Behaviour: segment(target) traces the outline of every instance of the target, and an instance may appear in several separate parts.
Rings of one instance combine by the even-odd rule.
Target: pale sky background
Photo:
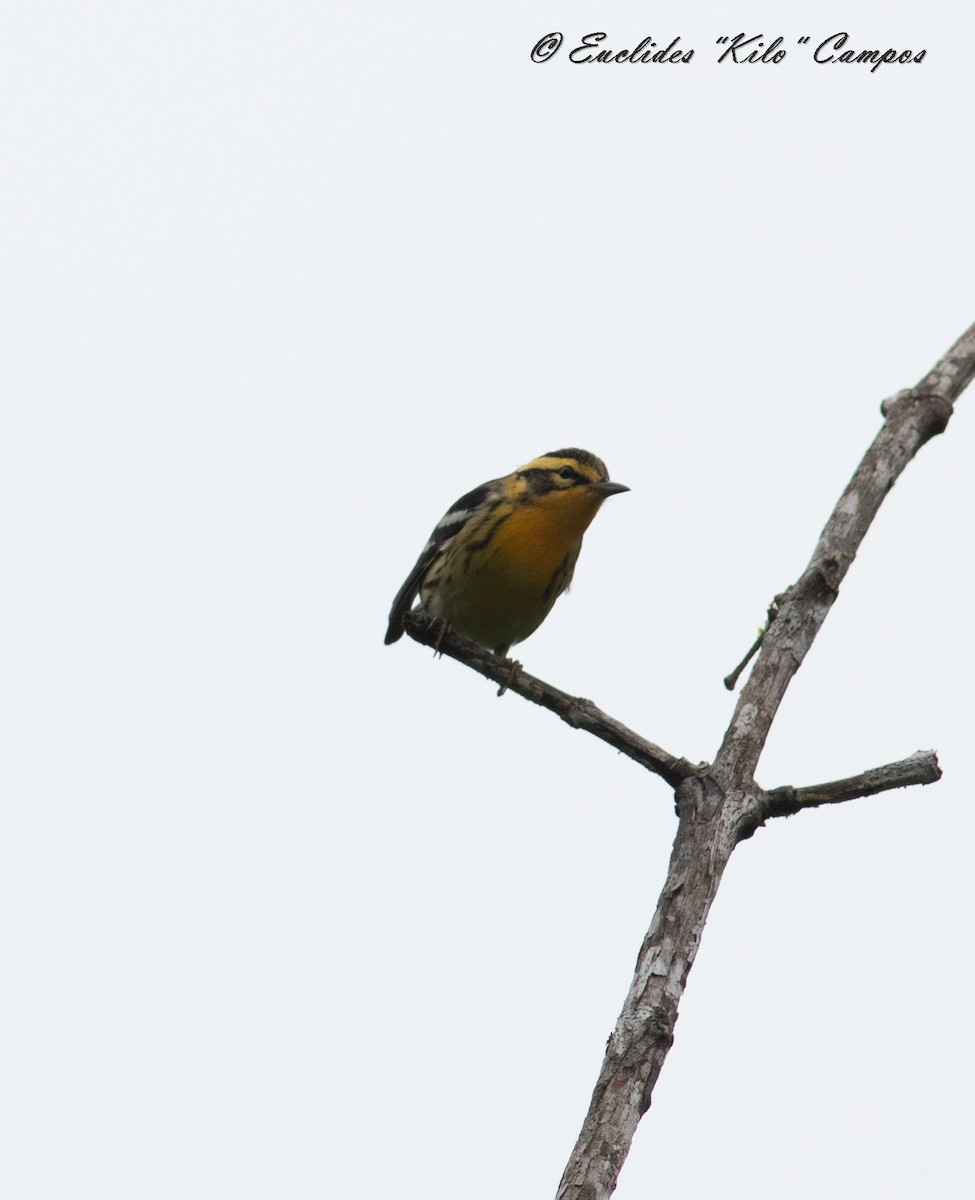
[[[972,130],[975,14],[956,2],[761,4],[357,5],[194,3],[6,3],[0,25],[3,724],[0,877],[0,1194],[6,1197],[528,1200],[555,1195],[663,878],[676,821],[668,788],[606,747],[411,642],[382,646],[388,605],[436,519],[467,489],[563,444],[592,449],[633,492],[609,503],[589,533],[572,591],[518,654],[527,669],[595,702],[676,754],[712,757],[734,706],[720,681],[749,644],[771,598],[802,571],[825,519],[878,427],[881,399],[915,382],[975,318]],[[816,783],[936,747],[943,782],[774,823],[734,854],[689,982],[673,1049],[620,1181],[619,1199],[963,1198],[975,1195],[972,929],[975,395],[964,396],[945,436],[926,446],[888,499],[781,711],[758,775],[764,785]],[[688,66],[571,65],[570,46],[597,29],[614,49],[676,36],[696,54]],[[810,46],[844,29],[856,48],[928,49],[920,66],[814,66]],[[785,37],[780,66],[716,66],[717,37],[745,31]],[[567,42],[550,63],[532,64],[530,47],[556,29]]]

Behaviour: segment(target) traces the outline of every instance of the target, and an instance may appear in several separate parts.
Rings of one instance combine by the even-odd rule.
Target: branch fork
[[[551,710],[570,726],[588,731],[661,778],[674,789],[679,820],[665,883],[639,954],[633,980],[608,1046],[583,1127],[558,1188],[557,1200],[606,1200],[612,1193],[639,1121],[649,1107],[654,1086],[672,1042],[678,1007],[712,903],[733,849],[769,820],[902,787],[931,784],[942,776],[935,752],[927,750],[852,777],[806,787],[782,786],[765,791],[755,780],[755,771],[779,705],[838,595],[839,588],[882,501],[919,448],[946,428],[956,399],[975,376],[975,328],[974,324],[916,386],[882,402],[883,424],[836,505],[800,578],[769,609],[769,621],[729,685],[758,653],[713,763],[694,764],[648,741],[583,698],[571,696],[415,611],[403,623],[411,637],[461,662],[522,697]]]

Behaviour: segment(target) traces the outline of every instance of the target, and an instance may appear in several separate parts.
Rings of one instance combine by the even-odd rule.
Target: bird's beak
[[[606,481],[604,482],[598,482],[591,485],[594,490],[606,497],[611,495],[630,491],[629,487],[620,483]]]

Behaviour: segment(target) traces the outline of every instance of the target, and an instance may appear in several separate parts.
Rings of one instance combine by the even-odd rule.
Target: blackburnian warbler
[[[505,657],[511,645],[527,639],[538,627],[571,581],[585,532],[607,496],[630,490],[624,485],[610,481],[603,461],[581,449],[563,449],[539,457],[504,477],[486,483],[460,498],[440,520],[392,605],[385,642],[390,645],[402,636],[404,618],[419,593],[421,612],[443,620],[461,634]]]

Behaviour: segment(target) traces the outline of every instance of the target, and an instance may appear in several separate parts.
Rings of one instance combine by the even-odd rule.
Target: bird
[[[480,485],[457,500],[439,521],[391,605],[385,645],[401,639],[404,619],[419,594],[419,610],[504,658],[512,645],[524,641],[537,629],[572,579],[585,531],[608,496],[631,490],[625,485],[610,481],[604,462],[590,452],[573,447],[544,454],[507,475]]]

